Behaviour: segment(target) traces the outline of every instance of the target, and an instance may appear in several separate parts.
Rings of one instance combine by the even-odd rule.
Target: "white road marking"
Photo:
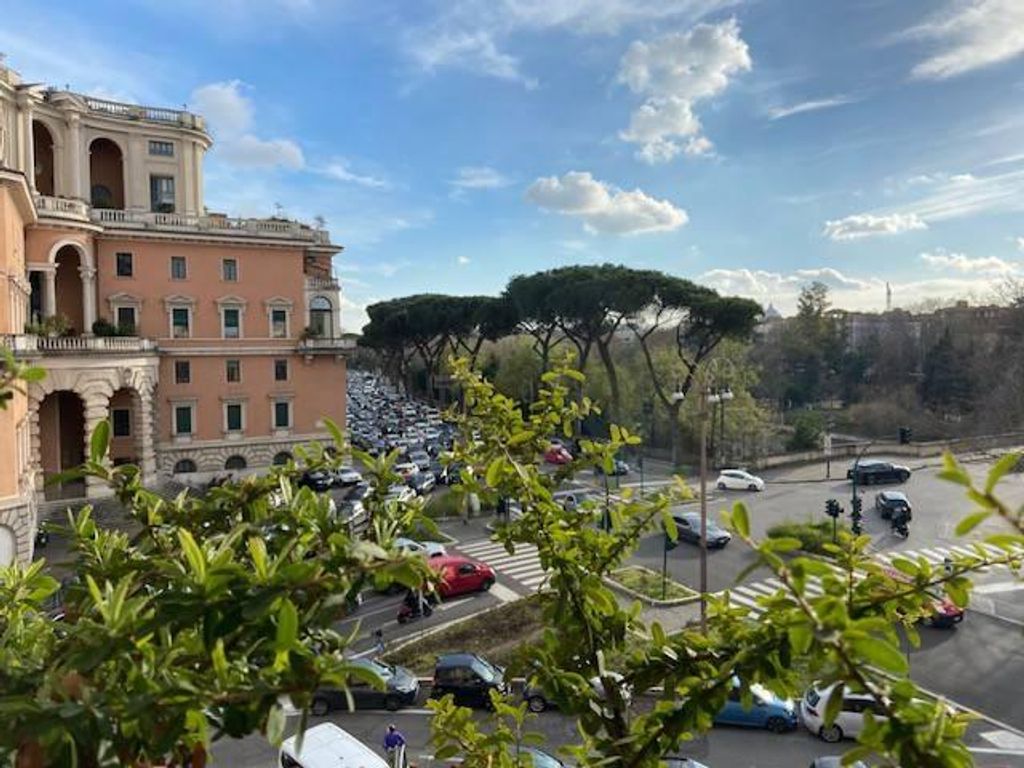
[[[513,602],[520,599],[521,596],[513,590],[501,584],[495,583],[490,590],[490,594],[494,595],[498,600],[504,603]]]
[[[995,594],[1015,591],[1024,590],[1024,582],[1020,581],[1007,581],[980,585],[973,588],[973,593],[978,594]]]

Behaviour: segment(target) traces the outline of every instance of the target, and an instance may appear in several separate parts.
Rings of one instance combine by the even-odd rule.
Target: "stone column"
[[[44,290],[42,306],[42,313],[44,318],[56,315],[57,310],[56,305],[56,288],[55,283],[56,269],[56,265],[52,265],[52,268],[43,271],[43,278]]]
[[[31,192],[35,194],[35,178],[34,147],[32,126],[33,108],[32,98],[29,94],[24,93],[19,96],[17,103],[21,111],[22,155],[23,170]]]
[[[70,197],[78,198],[87,202],[91,202],[91,197],[83,187],[82,159],[83,155],[81,143],[80,116],[78,112],[71,111],[67,113],[68,136],[66,145],[67,149],[65,160],[68,170],[67,178],[70,185],[68,192]]]
[[[156,482],[156,455],[155,451],[156,435],[156,427],[154,415],[154,393],[152,389],[148,388],[138,392],[138,405],[136,409],[136,421],[140,449],[139,464],[143,480],[146,485],[150,485]]]
[[[29,390],[28,405],[29,445],[29,466],[34,478],[34,489],[41,499],[44,491],[44,476],[41,458],[41,427],[39,422],[41,402],[45,396],[37,385],[32,385]]]
[[[85,452],[87,459],[89,454],[91,437],[93,432],[99,423],[109,418],[109,398],[103,393],[90,393],[84,396],[84,438]],[[96,498],[110,495],[111,491],[102,481],[93,477],[86,477],[86,498]]]
[[[79,268],[83,289],[83,335],[92,337],[92,327],[97,319],[97,296],[95,279],[96,275],[96,268],[82,264]]]

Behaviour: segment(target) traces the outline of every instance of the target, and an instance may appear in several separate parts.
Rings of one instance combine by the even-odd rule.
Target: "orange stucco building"
[[[200,116],[181,111],[124,104],[23,83],[17,73],[0,65],[0,280],[0,337],[18,356],[43,366],[48,373],[0,413],[0,562],[30,558],[38,504],[103,493],[101,486],[47,483],[48,478],[81,462],[91,430],[104,418],[112,421],[112,459],[137,463],[147,481],[171,475],[197,480],[217,474],[254,470],[289,459],[296,445],[326,437],[323,417],[345,422],[345,356],[352,344],[340,334],[340,286],[332,274],[332,257],[341,250],[323,230],[285,219],[237,219],[208,212],[203,203],[203,156],[212,143]]]

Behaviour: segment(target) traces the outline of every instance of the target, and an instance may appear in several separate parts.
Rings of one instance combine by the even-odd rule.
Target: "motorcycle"
[[[433,612],[433,608],[428,599],[418,599],[414,597],[411,598],[407,596],[400,608],[397,617],[398,624],[403,624],[421,617],[425,618],[431,616]]]
[[[908,518],[905,516],[901,516],[893,519],[892,524],[892,529],[893,533],[905,539],[909,536],[909,531]]]

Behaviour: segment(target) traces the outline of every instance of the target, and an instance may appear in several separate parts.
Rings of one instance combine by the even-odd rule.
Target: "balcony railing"
[[[354,339],[349,337],[312,337],[299,340],[298,350],[302,353],[312,354],[316,353],[339,354],[355,349],[356,343]]]
[[[100,337],[64,336],[52,337],[25,334],[2,336],[3,344],[19,355],[41,355],[108,354],[130,354],[155,352],[157,348],[156,342],[150,339],[137,337]]]
[[[86,203],[78,199],[74,199],[37,195],[35,199],[37,213],[43,217],[83,221],[89,221],[89,208]]]
[[[92,220],[102,224],[106,227],[147,230],[181,231],[279,239],[297,240],[319,244],[329,244],[329,234],[326,230],[315,229],[296,221],[273,219],[254,219],[204,215],[200,216],[170,213],[139,212],[114,209],[92,208],[91,213]]]
[[[335,291],[340,290],[340,285],[338,280],[333,277],[328,277],[306,274],[306,286],[308,290]]]
[[[204,123],[202,117],[186,111],[137,105],[84,96],[85,103],[91,111],[123,119],[136,120],[178,125],[199,130],[204,130]]]

